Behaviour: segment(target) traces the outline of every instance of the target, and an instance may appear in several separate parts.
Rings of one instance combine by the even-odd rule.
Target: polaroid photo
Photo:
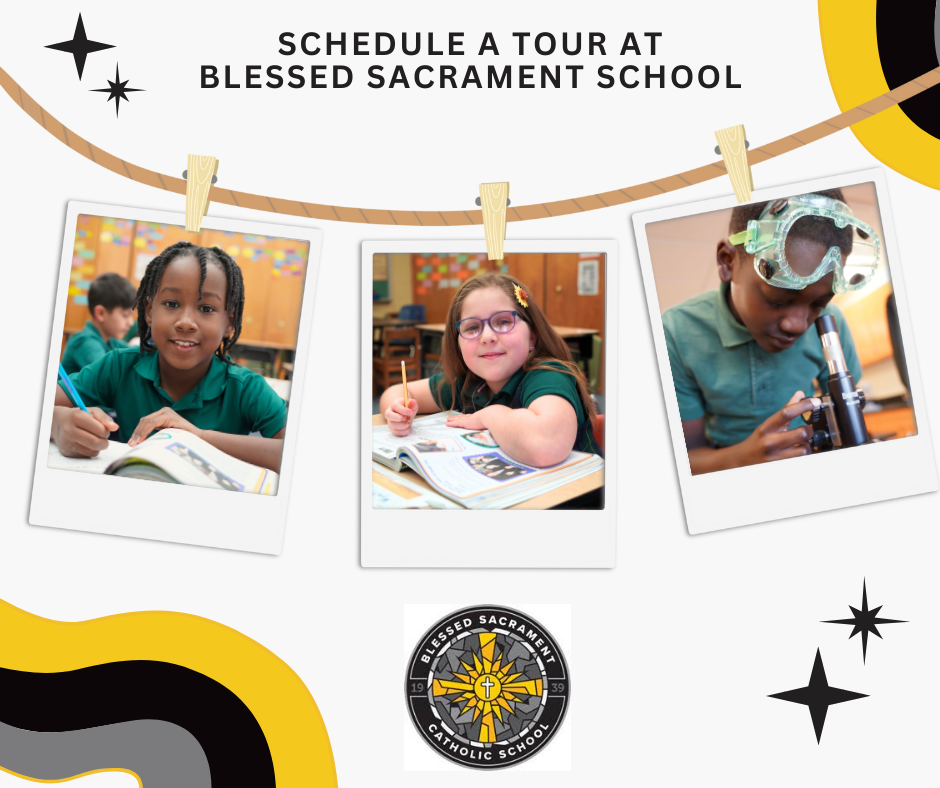
[[[883,172],[877,169],[755,191],[752,202],[739,206],[729,197],[634,214],[633,220],[688,528],[694,534],[937,490],[937,474],[897,245]]]
[[[617,357],[612,351],[617,335],[617,243],[610,241],[507,241],[503,260],[489,261],[483,239],[478,241],[369,241],[362,244],[362,305],[361,564],[366,567],[612,567],[615,562]]]
[[[301,400],[322,234],[316,229],[206,217],[199,233],[187,233],[183,214],[78,202],[68,203],[29,518],[31,524],[274,554],[282,550],[298,423],[293,411]],[[139,506],[141,498],[157,499],[161,506]]]

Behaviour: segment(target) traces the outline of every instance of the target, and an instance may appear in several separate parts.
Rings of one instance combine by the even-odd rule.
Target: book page
[[[420,453],[453,452],[472,452],[487,448],[496,448],[497,444],[488,431],[470,431],[446,426],[448,413],[441,413],[415,419],[408,435],[402,438],[393,435],[387,425],[373,427],[373,452],[389,459],[396,458],[400,449],[411,449]]]
[[[478,447],[476,451],[462,454],[440,453],[413,456],[430,483],[448,494],[461,499],[498,491],[506,487],[550,474],[591,458],[594,455],[572,452],[562,463],[544,468],[538,468],[524,464],[510,458],[500,450],[481,451]]]
[[[50,441],[48,459],[47,464],[49,468],[77,471],[86,473],[103,474],[111,464],[122,457],[128,450],[127,444],[109,440],[109,447],[101,452],[95,457],[70,458],[62,455],[54,441]]]
[[[411,426],[411,431],[403,438],[392,435],[392,431],[385,424],[372,428],[372,451],[389,459],[395,459],[400,449],[407,447],[413,447],[420,452],[451,451],[463,451],[464,447],[458,439],[461,434],[469,431],[447,427],[447,413],[437,413],[432,416],[426,416],[415,419]]]
[[[572,452],[563,462],[544,468],[531,466],[514,459],[498,445],[488,430],[478,431],[447,427],[448,413],[442,413],[416,419],[408,436],[404,438],[394,437],[387,426],[373,427],[373,453],[386,458],[400,460],[426,478],[429,483],[443,494],[472,506],[478,505],[477,499],[489,501],[510,496],[524,496],[525,488],[551,489],[566,483],[571,477],[581,475],[576,467],[593,460],[594,455]]]
[[[142,463],[148,463],[162,470],[182,484],[234,491],[276,495],[278,478],[276,473],[234,458],[193,434],[184,430],[168,429],[156,433],[127,453],[108,468],[108,472]]]
[[[373,461],[372,470],[373,508],[400,509],[460,509],[459,505],[408,480],[405,476],[387,469]]]

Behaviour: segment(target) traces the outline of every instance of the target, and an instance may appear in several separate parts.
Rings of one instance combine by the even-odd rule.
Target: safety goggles
[[[479,338],[483,332],[484,326],[488,324],[493,331],[498,334],[506,334],[513,330],[518,313],[514,311],[502,311],[494,314],[490,317],[485,319],[477,318],[467,318],[455,323],[456,328],[461,337],[468,340]]]
[[[754,256],[754,267],[759,276],[770,285],[786,289],[803,289],[829,273],[833,272],[833,292],[840,293],[861,288],[871,279],[877,268],[880,256],[880,239],[872,228],[855,217],[851,209],[841,201],[814,194],[804,194],[790,198],[778,200],[767,205],[757,220],[749,220],[746,230],[731,236],[728,240],[734,245],[744,245],[746,251]],[[845,259],[839,246],[831,246],[815,271],[807,276],[800,276],[793,271],[786,259],[785,244],[787,236],[796,221],[808,215],[832,220],[837,228],[852,227],[852,251]]]

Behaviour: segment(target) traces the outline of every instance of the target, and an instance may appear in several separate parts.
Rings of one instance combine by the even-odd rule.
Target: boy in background
[[[777,201],[739,206],[732,212],[728,238],[718,242],[717,259],[720,289],[702,294],[665,311],[662,320],[692,475],[810,454],[813,429],[799,417],[820,404],[813,396],[815,379],[826,394],[827,369],[816,331],[809,331],[820,314],[831,314],[835,319],[847,365],[856,382],[862,374],[851,333],[842,313],[830,303],[835,293],[863,287],[876,270],[880,242],[872,228],[855,219],[840,190],[829,190]]]
[[[128,345],[123,340],[134,320],[134,307],[136,299],[136,289],[130,281],[115,273],[105,273],[95,278],[90,287],[88,295],[88,304],[91,315],[84,328],[68,340],[61,362],[66,372],[72,374],[102,358],[110,351]]]

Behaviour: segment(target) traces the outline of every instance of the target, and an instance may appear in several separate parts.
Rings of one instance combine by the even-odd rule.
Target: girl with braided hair
[[[284,402],[260,375],[234,363],[227,354],[240,335],[245,293],[241,270],[230,256],[217,247],[205,248],[183,241],[169,247],[148,264],[136,297],[140,346],[115,351],[69,378],[88,409],[88,414],[77,408],[62,385],[57,386],[51,436],[64,456],[94,456],[107,447],[108,434],[117,430],[117,439],[135,447],[157,430],[172,428],[188,430],[233,457],[278,472],[287,414]],[[117,424],[104,410],[116,411]]]

